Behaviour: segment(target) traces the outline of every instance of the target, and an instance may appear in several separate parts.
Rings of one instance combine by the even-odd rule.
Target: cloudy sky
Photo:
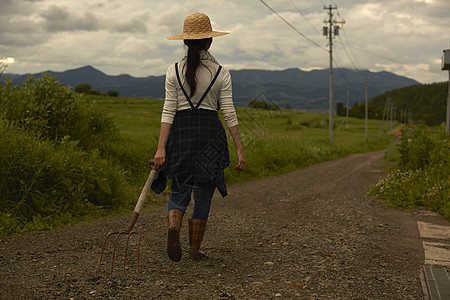
[[[180,33],[185,15],[199,11],[209,15],[215,30],[232,32],[228,35],[214,39],[211,52],[227,69],[274,69],[299,68],[305,70],[329,68],[328,43],[322,33],[323,21],[329,17],[323,5],[336,5],[335,20],[340,21],[345,20],[339,35],[334,41],[334,51],[335,66],[376,71],[388,71],[412,78],[422,83],[428,83],[448,80],[448,73],[441,70],[442,50],[450,48],[450,0],[264,0],[278,15],[272,11],[259,0],[83,0],[0,0],[0,56],[8,64],[7,73],[33,73],[47,70],[60,71],[90,65],[110,75],[127,74],[138,77],[164,74],[168,66],[184,55],[183,41],[170,41],[165,37]],[[283,21],[280,16],[286,20],[295,30]]]

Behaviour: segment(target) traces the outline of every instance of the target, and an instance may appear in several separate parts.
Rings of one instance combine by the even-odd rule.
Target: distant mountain
[[[106,93],[108,91],[113,90],[119,92],[119,96],[130,97],[149,97],[157,99],[162,99],[164,96],[164,76],[151,76],[143,78],[134,77],[126,74],[113,76],[107,75],[91,66],[86,66],[80,68],[69,70],[63,72],[45,71],[44,72],[56,77],[57,80],[64,85],[74,87],[84,83],[91,85],[92,89]],[[5,74],[12,80],[13,84],[17,84],[20,85],[30,75]],[[42,73],[37,73],[35,74],[31,74],[32,77],[40,77]]]
[[[245,106],[253,99],[269,101],[283,108],[289,105],[291,108],[314,111],[327,111],[329,98],[329,69],[306,71],[292,68],[279,71],[257,70],[230,70],[233,82],[233,94],[236,105]],[[119,96],[130,97],[148,97],[156,99],[164,99],[164,82],[165,76],[152,76],[141,78],[125,75],[109,76],[89,65],[81,68],[61,72],[45,71],[58,79],[62,84],[74,87],[84,83],[91,85],[92,89],[106,92],[111,90],[119,92]],[[333,84],[334,103],[345,102],[347,91],[349,91],[351,103],[363,101],[365,96],[365,83],[364,78],[369,77],[371,78],[368,84],[368,96],[371,98],[388,91],[420,83],[414,80],[388,72],[371,72],[367,70],[334,69]],[[7,74],[14,84],[21,84],[28,75]],[[39,77],[41,74],[32,74],[33,77]]]

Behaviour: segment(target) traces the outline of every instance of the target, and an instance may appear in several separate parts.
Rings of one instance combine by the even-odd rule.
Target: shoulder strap
[[[178,69],[178,63],[179,62],[175,63],[175,69],[178,82],[184,94],[192,109],[196,109],[195,108],[189,97],[182,84],[181,81]]]
[[[201,98],[197,104],[195,108],[198,109],[204,99],[209,92],[212,87],[214,84],[222,68],[223,67],[219,65],[219,67],[213,79],[207,89],[204,93]]]
[[[188,95],[181,82],[181,81],[178,69],[178,63],[175,63],[175,69],[178,82],[184,94],[192,109],[198,109],[201,104],[206,96],[207,95],[214,84],[222,68],[223,67],[219,65],[219,67],[213,79],[208,87],[197,104],[198,105],[194,106]],[[218,110],[220,109],[220,105],[218,100]]]

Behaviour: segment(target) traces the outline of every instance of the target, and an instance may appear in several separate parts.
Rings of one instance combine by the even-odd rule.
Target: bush
[[[102,209],[119,209],[126,204],[128,199],[135,199],[132,185],[126,180],[140,178],[146,163],[141,154],[127,147],[127,139],[120,136],[112,118],[101,112],[94,109],[92,104],[80,95],[74,93],[71,89],[60,84],[51,75],[43,74],[41,78],[34,79],[29,77],[22,87],[12,86],[10,81],[6,80],[6,85],[0,87],[0,236],[22,231],[46,229],[72,223],[91,215],[101,213]],[[133,173],[126,170],[141,171]]]
[[[107,94],[109,97],[118,97],[119,95],[120,94],[116,91],[108,91]]]
[[[329,124],[329,120],[328,117],[321,115],[310,118],[304,119],[301,121],[300,121],[299,125],[307,127],[316,128],[328,128]]]
[[[64,141],[59,143],[34,138],[21,129],[0,122],[0,193],[1,197],[0,206],[0,235],[31,229],[47,229],[64,224],[68,224],[84,216],[99,214],[101,208],[117,208],[126,204],[133,191],[127,183],[121,168],[112,165],[94,152],[90,153],[83,152],[77,147],[75,142]],[[16,228],[9,228],[14,223]]]
[[[79,85],[75,88],[75,92],[80,93],[88,94],[92,87],[88,84],[81,84]]]
[[[403,131],[401,137],[401,142],[399,145],[399,151],[401,158],[400,167],[405,170],[423,170],[430,166],[433,166],[440,163],[439,161],[449,163],[449,156],[445,157],[443,154],[448,153],[448,148],[449,144],[448,135],[442,127],[436,131],[432,131],[429,127],[418,127],[416,128],[411,128],[406,131]]]
[[[87,93],[90,95],[100,96],[101,94],[101,92],[97,90],[91,90]]]
[[[77,141],[78,145],[85,150],[99,149],[102,153],[108,150],[106,145],[118,137],[118,131],[112,119],[104,114],[97,111],[81,96],[76,94],[68,87],[62,85],[52,76],[44,73],[41,78],[35,78],[30,77],[24,82],[22,87],[12,86],[10,81],[6,81],[6,86],[0,88],[0,114],[11,124],[41,138],[45,138],[58,141],[65,140]]]
[[[401,141],[399,145],[400,161],[398,167],[386,177],[380,180],[375,186],[370,189],[369,193],[378,197],[379,199],[388,200],[391,206],[411,209],[417,206],[424,206],[437,212],[444,216],[446,219],[450,219],[450,141],[449,136],[444,127],[445,126],[441,126],[433,130],[425,127],[413,128],[402,132]]]

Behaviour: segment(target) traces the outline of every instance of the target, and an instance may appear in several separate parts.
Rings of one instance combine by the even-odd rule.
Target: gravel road
[[[179,263],[170,262],[166,254],[166,207],[143,211],[135,227],[141,234],[141,258],[139,279],[136,274],[136,238],[131,238],[126,280],[122,279],[122,258],[118,257],[113,277],[109,277],[110,254],[106,255],[99,277],[95,274],[103,240],[109,231],[125,227],[129,216],[120,216],[92,224],[80,226],[61,231],[29,233],[19,238],[9,238],[0,241],[0,299],[423,299],[419,276],[424,260],[422,245],[416,222],[426,217],[417,212],[406,212],[385,207],[384,203],[367,194],[367,188],[375,183],[383,175],[381,162],[384,152],[372,152],[321,163],[306,169],[283,175],[245,183],[229,185],[229,196],[223,199],[216,193],[203,245],[209,257],[206,261],[194,262],[187,258],[188,241],[187,220],[190,210],[183,221],[182,238],[184,257]],[[123,244],[119,244],[118,252],[123,253]]]

